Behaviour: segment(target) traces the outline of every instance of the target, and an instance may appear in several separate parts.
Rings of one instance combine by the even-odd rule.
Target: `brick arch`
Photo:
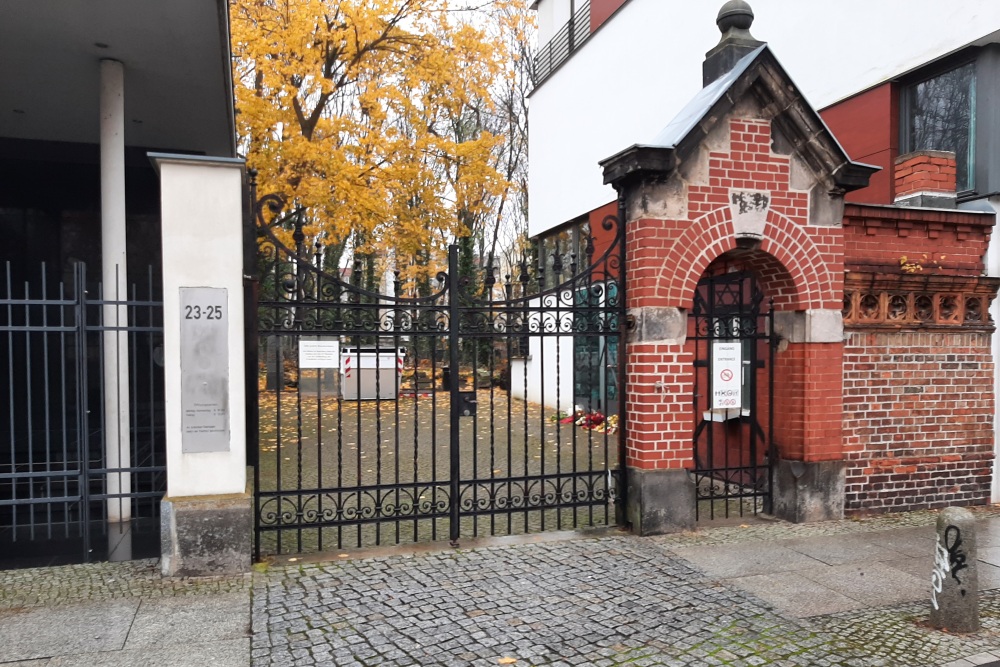
[[[764,289],[765,297],[772,300],[777,311],[794,310],[799,303],[799,295],[794,277],[784,265],[772,256],[759,250],[748,252],[736,251],[724,254],[714,259],[701,276],[721,276],[731,271],[749,271],[756,275],[760,287]]]
[[[800,310],[808,308],[823,308],[840,302],[835,291],[835,284],[821,252],[802,227],[770,209],[767,216],[763,240],[759,249],[774,259],[759,257],[753,262],[765,283],[772,279],[776,305],[785,310]],[[679,236],[667,256],[657,285],[657,296],[664,301],[664,305],[690,309],[698,282],[713,260],[737,247],[729,205],[715,210],[696,220]]]
[[[797,291],[801,294],[797,305],[789,303],[789,309],[831,309],[840,310],[842,306],[842,296],[837,289],[837,281],[830,270],[829,263],[834,258],[823,252],[806,229],[780,213],[769,210],[763,240],[760,249],[773,257],[785,267],[795,280]]]
[[[775,310],[780,311],[799,310],[802,302],[802,296],[800,287],[789,269],[775,257],[763,251],[756,251],[745,263],[753,269],[768,298],[772,299]]]

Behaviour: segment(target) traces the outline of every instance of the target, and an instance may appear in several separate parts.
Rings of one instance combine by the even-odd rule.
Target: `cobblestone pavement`
[[[935,512],[923,512],[797,526],[774,521],[705,529],[692,533],[643,539],[613,531],[583,537],[545,536],[538,540],[453,549],[438,548],[302,556],[257,567],[253,576],[163,580],[154,560],[0,571],[0,663],[38,667],[150,664],[142,657],[155,645],[156,667],[250,664],[254,667],[414,665],[440,666],[695,665],[749,665],[888,667],[965,667],[1000,660],[1000,588],[981,593],[982,631],[965,637],[926,628],[927,602],[921,601],[798,618],[679,557],[697,547],[765,549],[782,542],[873,532],[872,542],[881,544],[935,522]],[[990,523],[990,550],[1000,550],[1000,507],[977,509]],[[252,638],[248,641],[236,618],[250,618]],[[121,617],[119,630],[109,626],[108,609]],[[182,616],[198,627],[180,628]]]
[[[872,519],[797,526],[780,523],[713,529],[697,533],[648,539],[622,535],[417,554],[338,559],[332,562],[289,563],[263,568],[253,583],[253,667],[408,665],[601,665],[740,665],[929,667],[987,653],[1000,648],[1000,591],[982,594],[983,631],[971,636],[958,636],[926,629],[926,602],[799,619],[786,617],[754,596],[714,580],[670,551],[675,547],[869,532],[934,523],[935,513],[925,512]],[[981,512],[982,516],[996,515],[994,507]]]

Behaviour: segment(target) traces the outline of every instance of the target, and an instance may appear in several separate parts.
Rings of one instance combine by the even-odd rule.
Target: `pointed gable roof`
[[[645,175],[664,174],[674,170],[682,160],[693,154],[715,126],[747,95],[755,95],[762,106],[774,109],[774,123],[789,143],[791,149],[817,172],[831,175],[836,186],[846,192],[866,187],[870,178],[880,168],[852,161],[817,112],[808,102],[767,45],[763,44],[739,60],[731,70],[703,88],[649,144],[636,144],[600,162],[604,172],[604,183],[616,185]]]

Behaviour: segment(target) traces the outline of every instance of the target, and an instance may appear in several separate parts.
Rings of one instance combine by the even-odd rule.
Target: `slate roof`
[[[754,87],[781,108],[774,120],[785,130],[795,149],[809,154],[807,158],[814,168],[827,170],[833,175],[836,185],[848,191],[868,186],[869,177],[880,168],[852,161],[817,112],[808,102],[765,43],[741,58],[731,70],[702,89],[650,143],[634,145],[602,161],[605,183],[617,184],[645,173],[660,173],[672,171],[684,155],[699,144],[717,122]]]

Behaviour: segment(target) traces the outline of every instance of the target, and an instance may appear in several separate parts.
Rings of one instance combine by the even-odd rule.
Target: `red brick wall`
[[[775,356],[775,383],[774,390],[775,412],[775,443],[782,458],[806,461],[838,460],[842,458],[842,345],[838,343],[814,344],[796,343],[779,350]]]
[[[881,271],[899,273],[901,269],[901,257],[917,264],[921,267],[913,272],[952,275],[979,275],[984,271],[983,259],[993,227],[993,216],[964,212],[895,207],[847,205],[844,213],[845,249],[845,268],[851,271]]]
[[[693,349],[672,345],[633,343],[628,345],[626,412],[628,416],[628,435],[626,447],[626,462],[628,466],[643,469],[673,469],[693,467],[691,397],[693,390]],[[667,388],[656,388],[656,382],[662,380]]]
[[[820,114],[848,154],[853,160],[881,167],[881,171],[872,176],[869,187],[846,194],[846,201],[879,204],[891,204],[894,199],[893,166],[899,150],[899,128],[898,93],[895,84],[888,83],[842,101],[821,111]]]
[[[850,514],[941,507],[952,504],[983,504],[989,501],[993,454],[994,397],[992,390],[993,367],[989,333],[948,333],[922,331],[914,332],[850,332],[844,351],[844,441],[848,463],[846,509]]]
[[[944,153],[936,151],[919,151],[898,157],[895,162],[895,189],[897,198],[917,193],[928,192],[955,194],[957,187],[957,168],[954,153]]]

